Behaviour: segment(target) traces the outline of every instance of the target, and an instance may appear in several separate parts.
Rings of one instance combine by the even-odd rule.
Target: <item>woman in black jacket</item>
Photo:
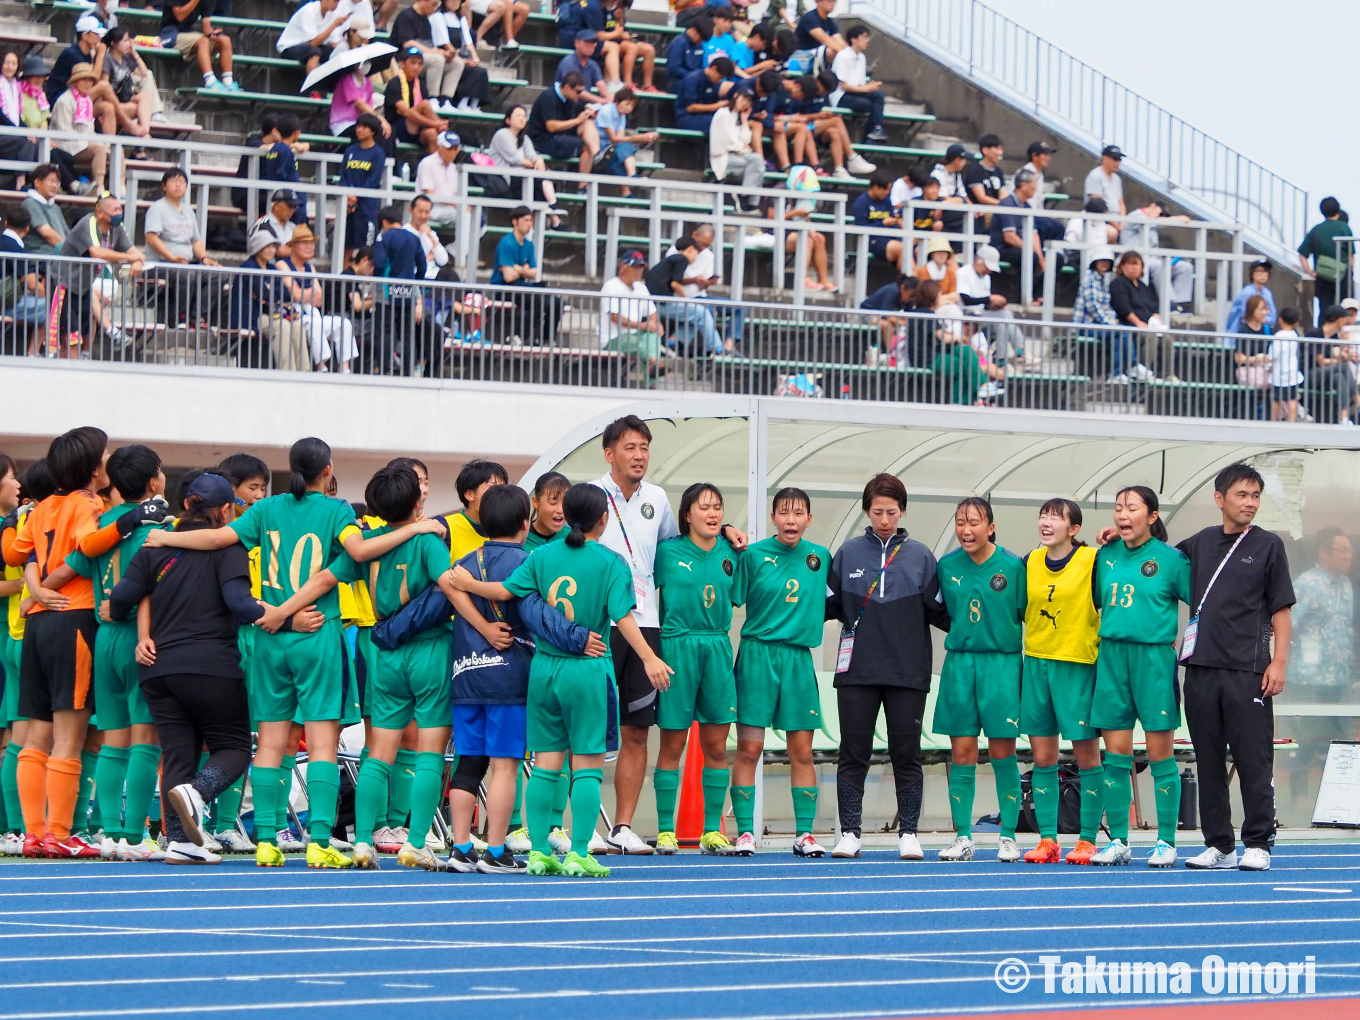
[[[1121,255],[1116,265],[1115,276],[1109,288],[1111,306],[1121,323],[1141,328],[1160,324],[1158,313],[1159,301],[1156,289],[1142,281],[1144,266],[1141,254],[1129,249]],[[1154,373],[1138,358],[1138,335],[1126,333],[1115,337],[1112,360],[1110,382],[1127,383],[1133,380],[1149,380],[1155,378]],[[1169,373],[1170,363],[1161,365],[1164,374]]]
[[[921,722],[932,675],[931,625],[947,631],[950,620],[939,595],[935,558],[927,546],[910,538],[900,524],[908,496],[902,481],[892,474],[877,474],[864,487],[862,505],[869,522],[864,535],[849,540],[835,553],[828,579],[827,618],[840,621],[842,629],[835,679],[841,734],[837,784],[841,836],[832,857],[857,857],[860,851],[862,793],[872,751],[874,728],[881,708],[885,714],[897,796],[900,858],[919,861],[923,856],[915,834],[920,812],[923,777],[920,759]]]
[[[136,553],[106,604],[112,620],[125,619],[149,595],[150,611],[149,634],[139,619],[138,664],[143,693],[160,735],[162,750],[162,802],[173,809],[164,815],[168,838],[166,864],[218,864],[221,857],[204,849],[203,808],[243,775],[251,756],[251,726],[237,640],[239,622],[252,623],[263,615],[264,606],[250,595],[248,556],[240,544],[209,552],[144,547]],[[224,527],[233,518],[235,498],[231,484],[219,475],[204,473],[189,485],[178,531]],[[307,631],[317,630],[325,617],[304,610],[284,625]],[[200,770],[197,759],[205,742],[211,754]]]

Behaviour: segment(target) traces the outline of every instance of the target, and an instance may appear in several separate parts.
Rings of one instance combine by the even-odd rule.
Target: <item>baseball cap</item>
[[[981,245],[975,251],[975,257],[983,262],[987,269],[991,272],[1000,272],[1001,267],[999,255],[999,251],[993,245]]]
[[[620,265],[627,266],[641,267],[647,264],[644,255],[638,251],[634,251],[624,254],[620,260]]]
[[[583,29],[578,31],[575,37],[576,42],[588,41],[593,43],[597,41],[597,36],[594,30]]]
[[[1251,264],[1250,269],[1253,271],[1259,268],[1262,268],[1269,272],[1273,270],[1273,265],[1268,259],[1258,259]]]
[[[75,34],[79,35],[88,32],[92,32],[102,38],[107,31],[106,27],[95,15],[86,13],[78,18],[75,25]]]
[[[956,143],[950,145],[946,151],[944,162],[950,162],[961,157],[968,157],[968,151],[963,145]]]
[[[401,60],[403,61],[412,57],[418,57],[423,60],[423,53],[419,47],[413,45],[407,47],[401,51]]]
[[[1341,307],[1349,311],[1360,311],[1360,302],[1353,298],[1342,299],[1340,303]]]
[[[1032,158],[1035,154],[1051,154],[1057,152],[1056,148],[1040,141],[1030,143],[1026,151],[1028,156]]]
[[[1104,147],[1101,153],[1102,157],[1106,157],[1118,160],[1122,160],[1124,155],[1119,147],[1114,145]]]
[[[280,189],[273,192],[271,196],[271,202],[284,202],[296,208],[300,203],[295,193],[288,189]]]
[[[443,148],[450,149],[458,149],[461,145],[461,140],[460,135],[455,131],[449,130],[438,134],[436,140],[438,145]]]
[[[205,473],[196,478],[188,487],[187,493],[188,497],[197,497],[202,507],[210,509],[233,504],[244,506],[244,501],[237,498],[229,481],[218,474]]]

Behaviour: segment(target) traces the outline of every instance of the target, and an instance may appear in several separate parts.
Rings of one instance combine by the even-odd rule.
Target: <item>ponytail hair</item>
[[[573,548],[579,548],[584,545],[586,533],[596,527],[606,511],[608,506],[606,493],[598,486],[588,483],[579,483],[572,486],[567,492],[563,501],[563,511],[566,522],[570,529],[565,539],[567,545]]]
[[[308,437],[299,440],[292,445],[289,454],[290,480],[288,489],[295,499],[300,500],[305,496],[308,485],[316,481],[332,461],[331,448],[321,439],[314,437]]]
[[[1163,542],[1169,541],[1168,532],[1159,512],[1159,501],[1156,493],[1147,486],[1135,485],[1122,488],[1116,495],[1116,501],[1127,494],[1132,493],[1146,506],[1150,517],[1156,513],[1156,518],[1150,521],[1150,529],[1153,537]]]

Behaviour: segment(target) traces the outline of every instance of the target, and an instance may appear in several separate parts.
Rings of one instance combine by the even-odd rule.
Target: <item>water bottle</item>
[[[865,364],[869,367],[876,367],[879,363],[879,347],[876,343],[867,348],[865,356]]]
[[[1182,785],[1181,794],[1180,811],[1178,823],[1180,829],[1190,830],[1198,827],[1198,801],[1197,780],[1193,769],[1187,768],[1181,773],[1180,780]]]
[[[403,163],[401,170],[401,178],[403,182],[409,183],[411,178],[410,163]]]

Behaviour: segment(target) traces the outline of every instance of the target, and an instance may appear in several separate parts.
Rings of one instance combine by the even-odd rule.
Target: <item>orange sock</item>
[[[70,836],[73,817],[80,790],[80,779],[82,764],[80,759],[62,759],[53,757],[48,759],[47,770],[48,831],[59,840],[64,840]]]
[[[25,832],[41,837],[46,834],[47,772],[49,758],[46,753],[30,748],[25,748],[19,753],[16,776],[23,816]]]

